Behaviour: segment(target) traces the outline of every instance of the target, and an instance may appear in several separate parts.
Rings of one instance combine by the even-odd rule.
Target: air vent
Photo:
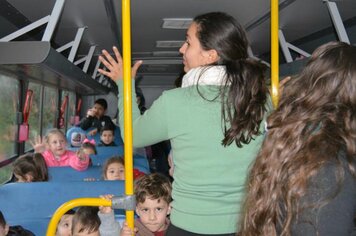
[[[158,57],[176,57],[180,56],[180,53],[177,51],[156,51],[152,52],[152,55]]]
[[[183,44],[186,41],[156,41],[156,47],[161,48],[180,48]]]
[[[167,29],[188,29],[188,28],[192,22],[192,18],[164,18],[162,28]]]

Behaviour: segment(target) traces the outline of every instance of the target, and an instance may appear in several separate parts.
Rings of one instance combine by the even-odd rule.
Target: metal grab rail
[[[81,198],[77,199],[74,199],[63,204],[57,209],[50,221],[47,231],[47,236],[54,236],[56,232],[57,226],[62,216],[69,210],[76,207],[83,206],[112,206],[112,202],[108,200],[99,198]]]

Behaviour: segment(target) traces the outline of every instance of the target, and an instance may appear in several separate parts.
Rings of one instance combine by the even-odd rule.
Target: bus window
[[[0,84],[1,82],[0,90],[1,110],[2,113],[0,117],[0,163],[13,156],[17,154],[16,143],[17,145],[16,138],[17,129],[16,120],[16,113],[18,106],[19,81],[15,79],[5,76],[7,75],[0,74]],[[11,165],[6,165],[8,166],[0,168],[0,184],[8,180],[11,176]]]
[[[65,115],[66,123],[66,129],[68,129],[72,126],[71,121],[71,117],[74,117],[76,114],[76,97],[75,93],[67,91],[64,91],[62,95],[62,98],[64,95],[68,95],[69,99],[67,106],[66,117]]]
[[[58,102],[58,90],[54,88],[50,87],[45,87],[44,90],[43,111],[42,131],[42,135],[46,135],[47,131],[56,127],[57,119],[56,121],[57,116]]]
[[[40,110],[41,104],[40,106],[41,96],[41,85],[34,83],[30,82],[28,88],[29,89],[33,91],[32,104],[32,105],[28,120],[29,126],[29,138],[30,139],[25,142],[25,151],[28,151],[32,149],[32,145],[30,144],[30,140],[34,140],[36,136],[40,135]]]

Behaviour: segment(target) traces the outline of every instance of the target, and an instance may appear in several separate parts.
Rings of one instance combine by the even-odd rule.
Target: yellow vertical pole
[[[133,162],[132,127],[132,104],[131,91],[132,87],[131,80],[131,34],[130,11],[130,0],[122,0],[122,12],[123,52],[123,69],[124,91],[123,97],[124,99],[124,142],[125,146],[124,150],[125,162],[125,195],[133,195]],[[126,210],[126,220],[130,228],[134,229],[134,211],[130,211]]]
[[[278,106],[279,92],[279,48],[278,35],[279,23],[278,25],[279,19],[279,11],[278,0],[272,0],[270,1],[271,7],[271,72],[272,94],[272,101],[275,108]]]

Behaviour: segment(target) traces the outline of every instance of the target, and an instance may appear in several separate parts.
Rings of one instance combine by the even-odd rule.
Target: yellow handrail
[[[125,195],[133,195],[133,162],[132,158],[133,154],[132,141],[132,102],[131,91],[132,87],[131,80],[131,34],[130,11],[130,0],[122,0],[122,18],[123,40],[123,72],[124,92],[123,96],[124,100],[124,142],[125,146],[124,150],[125,164]],[[134,211],[126,211],[126,220],[130,228],[134,229]]]
[[[270,1],[271,7],[271,69],[272,97],[272,101],[275,108],[278,106],[279,94],[279,51],[278,34],[279,24],[278,26],[279,11],[278,0],[272,0]]]
[[[69,210],[76,207],[81,206],[112,206],[112,202],[109,200],[98,198],[80,198],[78,199],[74,199],[63,204],[57,209],[50,221],[47,231],[47,236],[54,236],[56,232],[57,226],[62,216]]]

